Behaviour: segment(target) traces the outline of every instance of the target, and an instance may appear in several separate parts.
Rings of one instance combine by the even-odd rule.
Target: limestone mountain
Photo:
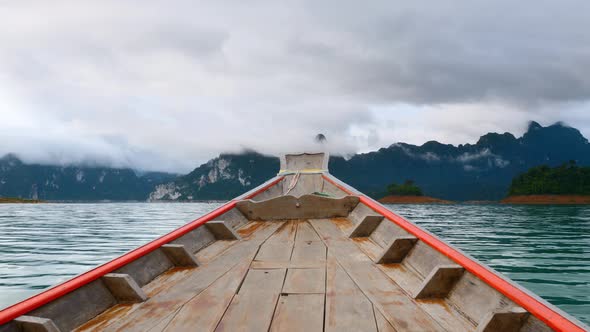
[[[144,201],[156,185],[174,179],[176,175],[164,173],[153,172],[141,174],[131,169],[100,167],[70,166],[56,166],[24,163],[13,153],[0,158],[0,196],[48,200],[73,200],[77,201],[114,200],[129,200]]]
[[[275,175],[279,169],[279,158],[267,156],[252,151],[248,151],[241,154],[222,154],[218,157],[200,166],[188,174],[168,183],[159,185],[155,189],[149,196],[149,200],[204,200],[227,199],[237,196],[248,190],[253,188]]]

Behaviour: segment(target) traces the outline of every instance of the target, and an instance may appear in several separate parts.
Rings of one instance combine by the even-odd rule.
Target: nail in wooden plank
[[[14,321],[18,327],[22,332],[59,332],[59,329],[54,323],[51,319],[39,317],[22,315],[14,320]]]
[[[240,236],[232,229],[234,228],[229,227],[225,221],[210,221],[205,224],[208,229],[212,232],[217,240],[241,240]]]
[[[102,280],[113,295],[119,302],[141,302],[146,301],[148,297],[145,293],[133,278],[127,274],[110,273],[103,276]]]
[[[417,238],[413,236],[407,236],[403,237],[398,237],[393,239],[384,249],[381,255],[374,261],[378,264],[397,263],[401,263],[406,256],[413,247],[417,241]]]
[[[368,215],[362,218],[360,222],[356,224],[349,235],[350,238],[359,237],[366,237],[370,236],[372,232],[376,229],[383,219],[385,217],[378,215]]]
[[[456,283],[460,279],[464,272],[464,269],[458,265],[453,264],[451,265],[439,265],[432,270],[419,287],[415,297],[416,299],[435,298],[445,298]]]
[[[529,313],[524,309],[520,307],[515,307],[508,310],[498,311],[491,312],[484,317],[476,329],[477,332],[515,332],[519,331],[525,322],[529,315]]]
[[[164,244],[161,248],[166,255],[176,266],[187,267],[195,267],[199,265],[194,255],[189,252],[184,245],[180,244]]]

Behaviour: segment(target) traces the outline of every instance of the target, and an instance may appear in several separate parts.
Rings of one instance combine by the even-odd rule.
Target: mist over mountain
[[[173,180],[177,175],[157,172],[139,173],[131,169],[87,166],[56,166],[33,164],[25,164],[13,153],[0,158],[0,196],[50,200],[94,201],[99,200],[123,200],[144,201],[157,184]]]
[[[523,136],[518,138],[510,133],[489,133],[481,137],[476,144],[453,145],[430,141],[420,146],[402,143],[397,143],[370,153],[357,154],[348,159],[338,156],[331,156],[329,167],[332,174],[360,190],[368,193],[382,191],[389,183],[413,180],[429,196],[453,200],[497,200],[505,196],[513,178],[535,166],[541,165],[556,166],[574,159],[580,165],[590,165],[590,143],[577,129],[558,123],[545,127],[532,121]],[[0,159],[0,196],[9,196],[55,200],[170,200],[181,201],[194,200],[229,199],[255,187],[277,173],[279,169],[278,157],[265,155],[251,151],[235,154],[222,154],[182,176],[160,173],[138,174],[130,169],[118,169],[93,167],[26,165],[12,154]]]

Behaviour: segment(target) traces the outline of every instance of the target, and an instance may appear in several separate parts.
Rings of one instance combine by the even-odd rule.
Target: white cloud
[[[419,144],[431,139],[456,144],[475,141],[487,131],[522,133],[528,120],[537,120],[544,124],[562,120],[590,135],[590,37],[587,19],[590,3],[581,0],[520,2],[497,1],[392,3],[384,0],[365,3],[334,1],[238,2],[233,0],[204,2],[177,0],[163,2],[62,0],[47,2],[30,0],[0,3],[0,154],[14,151],[29,161],[53,163],[90,162],[155,170],[187,171],[221,152],[252,148],[268,153],[312,148],[314,135],[321,132],[327,135],[331,151],[342,153],[372,150],[399,141]]]

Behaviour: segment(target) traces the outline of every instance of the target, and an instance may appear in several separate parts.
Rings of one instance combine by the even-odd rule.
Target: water
[[[514,280],[584,322],[590,323],[590,206],[530,206],[470,205],[394,205],[389,207],[397,213],[420,225]],[[221,205],[216,203],[102,203],[98,204],[42,204],[36,205],[0,204],[0,309],[120,255],[164,234]]]
[[[586,323],[590,323],[590,206],[514,206],[492,205],[440,205],[436,206],[402,205],[388,205],[390,209],[414,222],[515,281],[571,315]]]

